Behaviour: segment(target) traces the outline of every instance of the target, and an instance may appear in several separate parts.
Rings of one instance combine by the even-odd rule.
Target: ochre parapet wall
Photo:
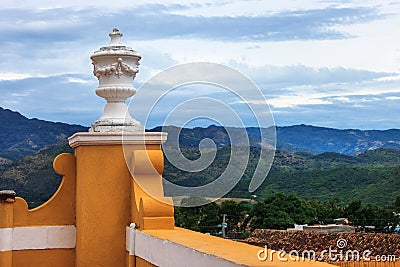
[[[163,197],[162,179],[163,163],[163,156],[160,145],[166,140],[166,133],[128,133],[123,135],[116,133],[96,133],[78,133],[70,138],[70,145],[74,148],[77,161],[77,184],[76,199],[77,203],[76,222],[77,230],[76,241],[76,267],[97,266],[127,266],[129,262],[128,255],[125,249],[125,227],[134,222],[140,230],[148,229],[174,229],[174,215],[172,201]],[[151,191],[147,193],[144,188]],[[154,194],[158,199],[152,198]]]
[[[260,247],[253,246],[174,227],[174,212],[171,199],[165,197],[162,185],[162,173],[164,166],[164,160],[160,144],[166,140],[166,135],[161,133],[130,134],[122,139],[122,134],[102,133],[78,133],[70,138],[70,144],[75,150],[75,155],[61,154],[54,160],[54,170],[63,176],[62,182],[54,196],[44,204],[37,208],[29,210],[26,202],[22,198],[0,203],[0,267],[13,267],[37,266],[46,267],[74,267],[117,266],[138,267],[165,266],[169,267],[190,266],[306,266],[328,266],[328,264],[316,262],[291,261],[283,262],[274,256],[274,260],[261,261],[256,257]]]
[[[34,209],[29,210],[25,200],[17,197],[14,201],[0,202],[0,267],[25,266],[74,266],[75,258],[75,218],[76,212],[75,205],[76,179],[75,158],[73,155],[65,153],[55,158],[53,165],[55,171],[59,174],[63,176],[61,184],[55,194],[44,204]]]
[[[332,265],[326,263],[313,261],[306,259],[299,258],[295,261],[291,260],[286,254],[282,259],[278,258],[277,253],[272,253],[264,260],[259,260],[258,255],[261,248],[247,244],[204,234],[176,227],[174,230],[136,230],[134,224],[126,230],[127,238],[126,236],[127,243],[126,248],[129,253],[132,262],[140,262],[141,266],[172,266],[176,267],[183,266],[197,267],[210,266],[236,267],[243,266],[283,266],[290,267],[294,266],[299,267],[304,266],[327,267]],[[136,265],[128,265],[132,267]]]

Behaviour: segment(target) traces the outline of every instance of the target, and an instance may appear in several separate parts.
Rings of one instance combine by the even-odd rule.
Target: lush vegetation
[[[245,203],[240,204],[228,203],[221,205],[211,204],[197,208],[188,213],[185,209],[177,209],[177,224],[199,230],[212,226],[208,231],[217,230],[214,226],[222,221],[220,214],[229,214],[232,229],[237,220],[252,217],[254,225],[280,228],[290,224],[323,220],[327,222],[334,217],[347,216],[352,218],[353,222],[363,224],[369,223],[370,217],[361,218],[363,214],[373,214],[384,217],[388,214],[383,212],[400,193],[400,130],[395,129],[384,131],[341,130],[303,125],[276,128],[278,147],[270,173],[260,188],[256,192],[248,193],[248,186],[259,160],[261,142],[260,131],[268,132],[268,129],[248,128],[244,131],[240,129],[230,128],[229,132],[239,138],[247,132],[251,146],[248,165],[238,184],[226,197],[250,198],[254,194],[263,200],[253,207]],[[19,113],[0,108],[0,189],[13,189],[33,207],[47,200],[56,191],[61,179],[52,169],[52,161],[57,154],[71,151],[66,142],[67,137],[78,131],[87,131],[85,127],[25,118]],[[162,129],[168,132],[180,132],[179,141],[183,154],[190,159],[200,158],[199,143],[204,137],[213,139],[218,149],[215,160],[208,168],[196,173],[185,172],[175,167],[166,160],[163,177],[174,183],[189,186],[198,186],[214,180],[225,170],[230,158],[230,144],[227,130],[217,126],[211,126],[206,128],[182,129],[171,126]],[[296,209],[308,211],[299,217],[282,206],[276,210],[276,193],[284,193],[278,203],[295,203]],[[209,214],[199,218],[196,214]],[[165,149],[172,149],[167,142]],[[159,127],[151,131],[160,131]],[[327,209],[329,205],[336,208]],[[257,216],[257,208],[260,212]]]
[[[281,192],[289,194],[294,193],[304,198],[308,199],[315,198],[322,201],[338,198],[347,203],[354,201],[360,200],[366,203],[374,204],[383,206],[389,204],[395,196],[400,195],[400,166],[394,167],[366,167],[344,168],[336,168],[332,169],[282,173],[271,173],[267,178],[261,189],[256,192],[262,196],[268,196],[277,192]]]
[[[268,197],[254,205],[250,214],[253,218],[252,225],[253,228],[285,229],[291,227],[295,224],[324,224],[333,223],[335,218],[348,218],[353,226],[360,226],[362,230],[366,226],[376,226],[374,231],[387,232],[392,231],[399,222],[399,218],[395,216],[394,212],[400,210],[399,202],[400,198],[399,196],[387,207],[380,207],[373,204],[364,204],[359,201],[353,201],[348,204],[344,204],[337,199],[332,199],[328,201],[319,201],[315,199],[305,200],[293,195],[287,195],[278,193]]]
[[[356,156],[351,156],[334,153],[325,153],[317,155],[302,152],[298,153],[291,153],[277,150],[271,170],[261,187],[254,193],[248,192],[248,187],[254,171],[259,160],[259,148],[251,148],[249,161],[246,171],[237,185],[226,197],[248,198],[253,194],[263,197],[280,192],[287,194],[295,194],[306,199],[314,198],[321,201],[325,201],[336,198],[348,203],[359,200],[363,202],[383,206],[390,204],[396,196],[400,194],[400,150],[384,149],[364,152]],[[186,172],[176,168],[166,160],[164,178],[175,183],[186,186],[199,186],[210,182],[220,176],[228,164],[230,155],[230,147],[226,146],[218,149],[215,160],[209,167],[199,172]],[[188,158],[195,159],[200,156],[198,149],[192,148],[181,149]]]
[[[326,201],[338,198],[346,204],[359,200],[367,204],[374,204],[380,206],[388,206],[396,196],[400,195],[400,151],[396,150],[386,149],[365,152],[356,156],[348,156],[335,153],[326,153],[318,155],[313,155],[306,153],[292,153],[281,151],[277,151],[271,171],[263,184],[257,191],[252,193],[248,192],[248,185],[258,161],[259,153],[259,148],[251,148],[249,164],[242,178],[237,185],[226,197],[249,198],[254,194],[262,198],[281,192],[287,194],[295,194],[304,199],[310,199],[314,198],[320,201]],[[0,167],[0,189],[14,189],[18,195],[24,197],[32,206],[47,200],[55,191],[60,181],[60,177],[55,174],[52,168],[52,162],[55,156],[62,152],[73,152],[65,142],[41,150],[37,153],[11,163],[2,169]],[[216,157],[211,166],[200,172],[195,173],[185,172],[176,168],[166,160],[163,177],[177,184],[189,186],[196,186],[210,182],[220,175],[229,163],[230,151],[229,147],[223,147],[218,150]],[[200,156],[198,149],[192,148],[181,149],[188,158],[195,159]]]
[[[9,165],[4,169],[0,171],[0,189],[11,189],[16,191],[17,195],[24,198],[28,203],[31,208],[39,205],[49,199],[57,189],[61,181],[61,177],[54,172],[52,164],[55,157],[59,154],[65,152],[72,152],[72,149],[64,142],[59,144],[42,149],[37,153],[27,156],[20,160],[16,161]]]
[[[394,215],[400,211],[400,195],[388,207],[381,207],[371,204],[364,204],[359,201],[355,201],[345,204],[336,199],[325,201],[319,201],[315,199],[307,200],[302,199],[294,195],[286,195],[281,193],[277,193],[253,204],[243,201],[239,203],[231,200],[226,200],[219,204],[213,203],[197,207],[175,207],[175,213],[176,225],[182,227],[202,232],[209,233],[216,235],[221,235],[223,214],[226,214],[226,218],[227,226],[226,231],[228,236],[232,238],[242,238],[247,236],[250,231],[258,228],[267,229],[283,229],[292,228],[294,224],[324,224],[333,223],[335,218],[348,218],[353,226],[358,226],[357,231],[393,232],[394,228],[399,222],[399,218]],[[364,226],[375,226],[374,230]],[[190,197],[184,201],[194,201]]]

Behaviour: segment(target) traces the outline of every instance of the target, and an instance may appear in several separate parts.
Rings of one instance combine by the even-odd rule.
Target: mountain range
[[[87,128],[79,125],[71,125],[64,123],[56,122],[52,122],[36,119],[29,119],[17,112],[6,109],[0,108],[0,164],[10,163],[10,161],[17,160],[34,153],[50,145],[56,144],[60,142],[65,142],[67,137],[71,136],[74,132],[87,131]]]
[[[379,130],[337,129],[307,125],[301,124],[292,126],[276,127],[276,149],[291,152],[308,152],[312,154],[318,154],[326,152],[334,152],[347,155],[355,155],[370,150],[385,148],[400,149],[400,129]],[[163,131],[175,134],[179,131],[179,145],[182,147],[197,147],[202,139],[209,138],[213,140],[217,147],[222,147],[230,144],[228,132],[221,126],[212,125],[206,128],[197,127],[192,129],[171,126],[157,127],[148,131]],[[267,140],[261,140],[260,130],[267,138],[271,138],[271,129],[248,127],[246,130],[249,140],[250,145],[254,147],[260,147],[264,143],[271,143]],[[236,132],[235,140],[239,140],[244,131],[239,128],[228,128],[229,134],[234,135]]]
[[[296,125],[292,126],[276,127],[277,149],[292,152],[308,152],[315,155],[326,152],[334,152],[349,155],[353,155],[370,150],[385,148],[400,149],[400,129],[378,130],[366,130],[348,129],[344,130],[306,125]],[[47,121],[36,119],[29,119],[17,112],[6,109],[0,108],[0,164],[10,163],[10,161],[17,160],[36,152],[45,147],[64,141],[75,132],[86,132],[89,128],[78,125],[71,125],[64,123]],[[152,132],[162,130],[170,133],[179,132],[179,146],[184,147],[197,147],[202,139],[211,138],[219,148],[230,144],[229,136],[224,127],[212,125],[206,128],[198,127],[191,129],[172,126],[158,127],[147,130]],[[269,129],[249,127],[245,129],[252,147],[261,147],[264,140],[260,140],[260,130],[267,136],[271,135]],[[229,131],[243,135],[243,129],[235,128],[228,128]]]
[[[359,200],[380,205],[391,203],[396,196],[400,196],[400,129],[384,130],[359,130],[353,129],[343,130],[305,125],[276,127],[277,141],[277,150],[271,171],[263,184],[254,194],[265,196],[276,192],[293,193],[305,198],[316,198],[320,200],[329,200],[337,197],[345,202]],[[87,132],[87,127],[27,118],[17,112],[0,108],[0,189],[12,189],[27,199],[32,207],[50,197],[58,187],[61,178],[52,171],[52,159],[61,152],[73,152],[67,143],[67,137],[76,132]],[[198,173],[186,173],[176,168],[166,160],[163,176],[168,180],[178,184],[193,186],[212,181],[223,171],[230,157],[230,144],[228,132],[240,138],[247,133],[251,146],[249,164],[239,184],[229,193],[229,197],[248,197],[252,194],[246,190],[257,162],[260,149],[266,142],[260,138],[260,131],[271,133],[271,129],[247,128],[245,130],[234,128],[225,129],[219,126],[210,126],[206,128],[181,129],[174,126],[167,126],[161,129],[172,134],[179,133],[179,143],[182,152],[190,158],[194,159],[200,156],[198,147],[201,140],[208,138],[212,139],[218,148],[216,159],[210,167]],[[160,131],[161,127],[157,127],[148,131]],[[165,149],[170,148],[167,141]]]

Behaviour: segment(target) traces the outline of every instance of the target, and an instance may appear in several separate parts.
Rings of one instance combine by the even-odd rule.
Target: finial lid
[[[109,35],[111,39],[110,44],[109,42],[109,46],[115,46],[122,45],[121,43],[121,39],[123,35],[119,30],[118,28],[114,28],[112,32],[112,33],[109,34]]]
[[[123,35],[119,30],[118,28],[114,28],[112,32],[109,35],[111,39],[109,44],[106,46],[101,47],[99,50],[95,51],[91,57],[91,59],[93,59],[100,56],[106,55],[111,56],[111,55],[122,56],[132,56],[136,57],[140,59],[141,57],[139,53],[132,48],[127,46],[121,42],[121,39]]]

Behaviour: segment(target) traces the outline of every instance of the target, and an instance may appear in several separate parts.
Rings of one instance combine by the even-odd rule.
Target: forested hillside
[[[255,192],[248,192],[248,186],[253,173],[258,163],[260,148],[265,140],[261,140],[259,131],[271,131],[271,129],[248,128],[244,131],[236,128],[230,128],[229,131],[240,136],[247,132],[251,146],[249,161],[244,174],[238,184],[227,196],[247,198],[255,194],[260,197],[266,197],[279,192],[297,195],[302,198],[309,199],[314,198],[324,201],[334,199],[339,199],[346,203],[358,200],[383,206],[388,204],[400,194],[400,130],[395,129],[383,131],[342,130],[302,125],[276,128],[278,149],[270,172],[261,187]],[[0,189],[14,189],[18,195],[26,198],[33,206],[48,199],[56,190],[61,179],[52,170],[52,161],[57,154],[72,151],[67,144],[67,137],[78,131],[87,131],[87,127],[43,121],[36,119],[29,119],[18,113],[0,108]],[[186,172],[175,167],[166,159],[163,177],[174,183],[189,186],[196,186],[208,183],[218,177],[225,170],[230,158],[230,142],[226,130],[218,125],[205,128],[182,129],[172,126],[162,128],[158,127],[150,131],[179,132],[179,144],[184,155],[190,159],[196,159],[201,155],[197,145],[205,138],[211,138],[218,148],[215,159],[211,165],[201,172]],[[167,142],[165,149],[172,149]]]

